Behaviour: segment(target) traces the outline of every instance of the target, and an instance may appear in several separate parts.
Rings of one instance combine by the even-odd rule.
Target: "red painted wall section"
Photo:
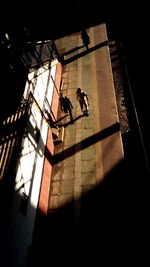
[[[60,89],[61,80],[62,70],[62,65],[59,63],[56,68],[55,83],[56,87],[54,86],[53,96],[52,100],[52,104],[51,107],[54,115],[57,120],[57,116],[59,101],[59,97],[58,93]]]
[[[51,131],[49,128],[48,132],[47,143],[45,149],[45,156],[43,169],[43,173],[41,186],[41,190],[39,200],[39,209],[42,214],[46,214],[48,209],[49,198],[50,186],[51,181],[52,165],[52,158],[54,151],[54,145]]]
[[[38,208],[41,213],[45,215],[47,214],[49,202],[50,187],[51,183],[52,165],[52,158],[54,151],[54,143],[53,141],[51,129],[49,127],[48,131],[47,142],[45,148],[45,156],[43,169],[43,173],[41,185],[41,190],[39,200],[39,204]],[[52,102],[51,107],[54,114],[55,118],[57,118],[58,107],[59,103],[59,96],[58,91],[59,93],[60,88],[62,72],[62,67],[61,63],[58,63],[56,68],[56,72],[54,81],[55,81],[56,88],[54,87]]]

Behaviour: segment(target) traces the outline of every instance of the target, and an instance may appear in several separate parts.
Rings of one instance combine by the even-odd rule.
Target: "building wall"
[[[50,129],[48,130],[47,147],[45,151],[45,157],[44,162],[43,175],[41,187],[41,189],[39,201],[39,209],[41,213],[46,214],[48,209],[49,192],[50,188],[50,180],[52,169],[51,159],[53,154],[54,148],[54,143],[53,143],[51,130]],[[51,108],[53,112],[55,118],[57,118],[57,114],[58,108],[59,103],[58,92],[60,88],[60,84],[61,80],[60,80],[62,69],[62,68],[61,64],[57,64],[56,69],[55,76],[55,80],[54,82],[55,84],[53,92],[51,104]]]
[[[9,257],[8,258],[8,266],[25,266],[29,246],[31,245],[36,212],[38,205],[42,212],[46,213],[47,211],[50,186],[51,173],[52,169],[51,159],[54,151],[54,147],[51,129],[48,124],[46,116],[50,108],[57,119],[57,115],[59,96],[59,91],[61,79],[61,64],[56,60],[52,62],[51,66],[48,64],[33,72],[28,75],[28,80],[26,83],[24,94],[24,99],[30,99],[30,105],[25,133],[22,140],[22,146],[20,156],[18,160],[16,171],[16,176],[11,209],[7,240],[8,240],[7,249]]]

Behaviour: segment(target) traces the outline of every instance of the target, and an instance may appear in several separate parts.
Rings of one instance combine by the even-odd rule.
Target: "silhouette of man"
[[[80,89],[82,88],[78,88],[76,92],[76,95],[77,99],[79,102],[81,110],[85,115],[89,115],[89,99],[87,93],[83,90]]]
[[[62,93],[60,93],[60,97],[59,98],[61,110],[66,113],[67,113],[66,105],[65,104],[65,98]]]
[[[90,43],[90,39],[85,29],[82,29],[81,33],[81,37],[83,42],[83,44],[86,48],[88,51],[89,47],[88,47]]]
[[[69,113],[70,117],[70,120],[73,124],[73,117],[72,112],[73,106],[70,100],[67,96],[64,97],[61,92],[60,96],[60,100],[61,110],[66,113],[70,112]]]

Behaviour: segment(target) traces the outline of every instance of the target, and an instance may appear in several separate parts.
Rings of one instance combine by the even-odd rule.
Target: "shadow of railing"
[[[54,165],[63,160],[67,158],[72,156],[74,154],[90,146],[91,146],[99,141],[100,141],[109,136],[119,131],[120,127],[119,123],[118,122],[97,133],[92,135],[93,136],[88,137],[80,142],[79,142],[64,150],[58,153],[53,156],[53,165]]]
[[[81,46],[79,46],[69,50],[62,54],[62,56],[66,56],[71,54],[75,52],[84,47],[83,45]]]
[[[92,52],[107,45],[108,45],[108,41],[105,41],[101,43],[96,45],[95,46],[88,49],[88,50],[86,49],[85,51],[78,53],[80,54],[75,55],[70,58],[63,61],[62,64],[65,65],[75,60],[79,59],[79,58],[84,56],[87,55],[87,54]]]
[[[69,121],[65,123],[58,123],[57,125],[60,127],[66,127],[71,124],[72,124],[79,119],[85,116],[85,114],[83,114],[78,116],[72,120]],[[60,120],[67,116],[69,116],[69,114],[68,114],[64,116],[58,120],[57,121],[56,123],[60,121],[62,121]]]

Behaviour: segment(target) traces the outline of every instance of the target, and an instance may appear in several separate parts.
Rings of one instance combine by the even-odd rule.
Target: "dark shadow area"
[[[17,163],[18,155],[21,149],[21,137],[23,133],[21,128],[19,128],[17,134],[15,137],[16,140],[14,144],[14,147],[11,153],[12,160],[9,163],[9,171],[7,171],[0,181],[0,212],[1,216],[0,223],[0,237],[1,235],[0,242],[0,253],[3,264],[5,267],[5,261],[6,263],[8,258],[6,248],[6,240],[7,242],[6,237],[8,233],[8,224],[10,216],[11,207],[10,203],[12,203],[12,196],[14,192],[13,190],[15,181],[15,174],[16,176],[15,168]],[[17,147],[16,145],[17,142]]]
[[[16,231],[16,224],[14,224],[15,220],[15,215],[14,213],[10,220],[10,212],[12,212],[12,207],[14,208],[13,204],[14,205],[13,201],[17,199],[18,206],[17,207],[18,215],[23,218],[21,220],[25,222],[26,218],[27,208],[30,209],[31,213],[34,214],[35,210],[35,208],[30,205],[28,196],[24,193],[23,193],[21,197],[16,190],[16,193],[12,192],[12,184],[10,183],[14,182],[15,176],[14,170],[13,167],[15,166],[11,166],[12,168],[10,169],[11,173],[11,180],[9,176],[9,181],[6,182],[0,185],[0,202],[1,200],[0,207],[3,203],[3,211],[1,207],[0,233],[1,238],[0,239],[0,250],[1,264],[3,267],[16,266],[17,261],[20,261],[21,254],[20,256],[19,251],[21,246],[21,242],[19,245],[20,239],[23,245],[24,232],[21,240],[20,235],[19,229],[18,227]],[[30,231],[30,225],[23,226],[25,231]],[[16,250],[16,241],[18,245],[18,250]],[[24,261],[22,265],[26,264]],[[15,153],[12,155],[15,157]],[[18,226],[20,222],[18,220]],[[10,205],[11,202],[11,207]]]
[[[27,77],[27,74],[24,72],[20,71],[20,73],[15,73],[9,72],[3,67],[4,68],[1,72],[1,83],[0,102],[0,121],[11,115],[16,111],[22,99],[23,93],[24,90]]]
[[[148,230],[148,216],[147,212],[148,206],[148,189],[146,192],[140,180],[143,178],[145,182],[145,186],[148,185],[145,175],[142,170],[142,177],[136,176],[140,170],[140,167],[135,169],[129,169],[126,162],[122,161],[105,177],[103,181],[94,188],[87,188],[80,199],[75,200],[68,203],[64,206],[50,213],[45,218],[39,211],[37,214],[37,223],[35,229],[33,243],[30,253],[30,264],[27,266],[32,266],[37,263],[46,266],[58,266],[61,264],[65,264],[66,266],[70,266],[70,260],[73,260],[73,264],[78,265],[79,260],[83,265],[90,264],[93,266],[97,266],[96,262],[100,263],[103,258],[103,252],[110,254],[115,253],[115,249],[117,246],[117,258],[119,252],[119,258],[124,255],[126,261],[128,258],[128,251],[134,247],[137,253],[143,244],[136,243]],[[80,201],[80,210],[74,212],[74,208]],[[134,252],[132,251],[131,259],[132,259]],[[125,251],[126,243],[128,247]],[[112,255],[116,258],[116,254]],[[111,258],[111,263],[113,259]]]
[[[143,107],[146,103],[146,93],[145,96],[145,100],[143,104],[143,94],[141,93],[139,94],[138,87],[137,88],[135,93],[135,89],[132,85],[132,77],[129,72],[130,70],[126,60],[125,54],[125,51],[122,43],[117,43],[119,60],[120,60],[120,65],[123,77],[123,83],[125,99],[125,104],[127,107],[129,123],[131,131],[129,135],[131,135],[133,139],[137,139],[137,141],[139,137],[139,144],[141,145],[142,149],[142,154],[146,165],[145,166],[150,175],[150,155],[148,147],[149,139],[148,135],[149,133],[149,129],[146,130],[146,126],[149,118],[145,113],[145,112],[148,107],[148,106]],[[133,153],[134,150],[137,154],[138,152],[138,146],[135,146],[133,151],[131,152]],[[130,144],[130,137],[129,140],[127,138]],[[139,99],[138,97],[138,93],[139,95]],[[141,110],[140,106],[142,106]],[[142,118],[143,115],[143,120]],[[134,141],[133,144],[134,146]]]

